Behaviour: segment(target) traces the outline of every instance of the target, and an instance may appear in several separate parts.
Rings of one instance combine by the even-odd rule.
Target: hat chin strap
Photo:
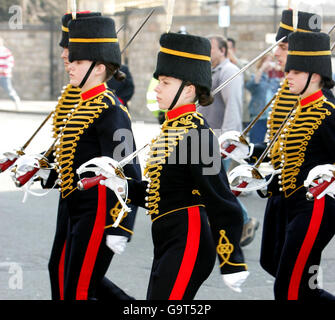
[[[300,93],[300,95],[304,94],[308,87],[310,83],[312,75],[314,74],[310,72],[309,73],[308,78],[306,82],[306,84],[304,88]]]
[[[177,102],[186,84],[186,81],[182,80],[182,82],[174,98],[174,99],[171,104],[168,110],[172,110],[175,105]]]
[[[93,61],[85,76],[84,77],[78,87],[81,88],[84,86],[92,71],[96,64],[96,61]]]

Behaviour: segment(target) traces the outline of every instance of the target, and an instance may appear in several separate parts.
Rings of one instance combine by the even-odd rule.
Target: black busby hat
[[[68,13],[68,14],[63,15],[62,20],[62,36],[59,45],[64,48],[67,48],[69,43],[69,32],[68,25],[69,23],[72,19],[72,13]],[[101,16],[101,13],[97,12],[84,11],[82,12],[77,12],[76,15],[77,18],[82,18],[94,16]]]
[[[161,35],[160,42],[161,47],[158,55],[156,69],[154,73],[154,76],[157,80],[160,75],[170,76],[185,81],[190,81],[192,84],[204,87],[210,92],[212,83],[211,70],[211,46],[209,40],[203,37],[188,34],[172,33],[165,33]]]
[[[297,31],[302,32],[321,32],[321,16],[313,13],[309,13],[301,11],[298,11],[298,15]],[[293,26],[293,10],[285,10],[282,12],[282,16],[279,28],[276,37],[276,41],[280,40],[282,37],[286,36],[283,42],[288,42],[287,36],[291,33],[294,31]]]
[[[114,64],[120,67],[121,63],[121,56],[120,49],[115,29],[114,20],[108,17],[98,16],[99,17],[78,18],[80,19],[71,20],[68,26],[69,28],[69,61],[80,60],[100,61]]]
[[[331,50],[330,52],[330,38],[326,33],[316,32],[305,33],[303,32],[294,32],[289,35],[288,40],[288,54],[285,69],[286,73],[292,69],[310,73],[316,73],[330,80],[332,79]]]

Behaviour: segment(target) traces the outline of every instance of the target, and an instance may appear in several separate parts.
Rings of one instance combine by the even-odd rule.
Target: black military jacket
[[[243,222],[241,209],[230,189],[225,171],[223,167],[217,139],[201,114],[196,111],[195,104],[182,106],[167,112],[160,134],[152,141],[144,173],[148,181],[130,181],[130,198],[135,197],[134,202],[147,208],[153,222],[163,216],[167,216],[171,214],[182,214],[179,210],[195,206],[202,206],[206,208],[209,222],[216,245],[222,274],[247,270],[239,243],[242,230]]]
[[[114,95],[104,83],[81,94],[70,86],[67,87],[59,101],[53,121],[54,126],[53,130],[55,137],[59,137],[51,162],[55,161],[57,167],[50,175],[45,187],[51,187],[57,180],[61,196],[61,201],[66,201],[70,216],[77,217],[89,214],[95,214],[98,205],[106,208],[107,213],[106,226],[111,226],[116,219],[121,207],[114,193],[107,188],[97,186],[85,191],[78,191],[77,184],[79,177],[75,172],[82,164],[95,157],[106,156],[119,160],[133,152],[136,148],[132,132],[130,117],[126,108],[122,106]],[[123,220],[118,228],[108,228],[108,233],[129,236],[132,232],[135,217],[136,213],[132,212],[125,215]],[[139,164],[136,159],[130,164],[126,165],[124,169],[127,176],[138,179],[142,176]],[[100,194],[102,190],[106,193],[106,197]],[[91,174],[81,175],[81,178],[87,177]]]
[[[276,94],[270,110],[268,115],[267,124],[267,130],[264,143],[258,143],[254,145],[254,150],[252,156],[247,161],[251,163],[255,163],[265,150],[268,143],[272,140],[274,136],[277,132],[289,113],[296,104],[298,100],[299,96],[294,94],[290,92],[287,79],[285,79],[278,90]],[[322,89],[322,91],[327,100],[334,104],[335,102],[335,98],[331,90],[327,89]],[[270,161],[270,159],[266,156],[264,161]]]
[[[277,194],[281,192],[287,197],[291,196],[295,192],[303,187],[303,183],[311,169],[318,165],[331,163],[335,163],[335,151],[334,147],[335,139],[335,106],[324,97],[322,90],[319,91],[300,101],[297,108],[290,117],[270,152],[271,163],[275,169],[279,169],[280,173],[277,178],[271,183],[268,189],[273,194]]]

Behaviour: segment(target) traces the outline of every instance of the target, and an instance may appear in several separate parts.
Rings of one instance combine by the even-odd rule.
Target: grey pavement
[[[45,115],[49,113],[54,109],[57,104],[57,101],[22,101],[21,106],[16,109],[14,102],[8,99],[6,100],[0,100],[0,111],[5,112],[13,113],[30,114],[36,114]]]
[[[23,192],[17,189],[12,182],[8,172],[0,173],[0,300],[50,300],[50,287],[47,266],[55,230],[57,205],[59,193],[55,190],[42,197],[29,196],[26,202],[22,204]],[[273,300],[273,278],[262,269],[259,264],[259,256],[263,217],[266,200],[259,198],[256,193],[251,193],[240,198],[248,210],[250,216],[256,217],[260,222],[260,227],[253,242],[244,248],[244,252],[250,275],[243,287],[242,293],[235,293],[224,285],[217,265],[210,276],[199,290],[195,300]],[[122,255],[116,255],[113,260],[107,273],[107,277],[136,299],[145,299],[147,286],[152,262],[153,250],[151,239],[151,225],[150,218],[144,214],[144,210],[139,209],[136,220],[133,238]],[[6,138],[1,140],[0,153],[21,146],[43,119],[45,113],[33,114],[14,112],[0,112],[0,137]],[[335,257],[335,244],[334,238],[323,253],[321,268],[322,272],[320,280],[324,288],[335,295],[334,261]],[[133,128],[137,145],[141,146],[159,132],[159,125],[140,122],[135,122]],[[32,152],[36,152],[52,143],[49,132],[50,128],[46,128],[31,147]],[[33,191],[41,192],[37,185]]]

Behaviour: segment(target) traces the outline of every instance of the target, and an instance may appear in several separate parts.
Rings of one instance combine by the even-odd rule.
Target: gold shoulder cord
[[[76,88],[69,84],[62,92],[62,94],[58,101],[53,117],[52,125],[53,137],[56,138],[60,132],[65,123],[68,119],[76,106],[80,100],[80,88]]]
[[[186,133],[191,129],[197,127],[193,120],[194,117],[203,122],[203,121],[200,115],[194,112],[190,112],[182,115],[178,118],[165,121],[162,126],[162,130],[157,138],[152,140],[150,147],[149,155],[144,172],[145,177],[149,179],[148,190],[149,196],[148,196],[146,205],[149,210],[148,214],[159,214],[158,203],[160,200],[160,195],[159,191],[160,187],[160,172],[163,168],[162,165],[166,163],[168,158]]]
[[[56,148],[55,154],[58,165],[57,171],[59,174],[62,197],[63,198],[67,197],[72,192],[76,189],[73,185],[74,174],[72,170],[74,155],[76,151],[77,143],[80,139],[80,137],[89,126],[99,117],[103,110],[109,107],[106,103],[102,102],[104,95],[103,94],[92,100],[83,102],[82,100],[72,113],[62,130],[60,140]]]
[[[113,97],[116,95],[113,92],[107,89],[107,93],[110,93],[105,95],[105,96],[110,99],[113,105],[115,105],[115,99]],[[127,107],[124,106],[120,103],[119,107],[128,115],[129,119],[131,119],[131,117],[128,111]]]
[[[267,124],[268,129],[266,135],[266,141],[271,141],[273,137],[276,133],[282,123],[295,104],[298,99],[298,95],[294,95],[289,91],[288,82],[286,78],[278,92],[274,102],[269,113]]]
[[[325,101],[323,96],[319,101],[315,101],[305,106],[298,105],[296,114],[292,117],[283,130],[284,134],[280,135],[277,142],[278,152],[276,152],[271,161],[275,169],[281,168],[282,170],[281,175],[279,175],[279,184],[281,184],[280,191],[284,192],[286,197],[288,197],[302,186],[296,186],[297,177],[296,178],[305,159],[305,153],[312,136],[322,123],[325,118],[332,113],[324,106]],[[335,110],[335,106],[328,102],[332,106]]]

